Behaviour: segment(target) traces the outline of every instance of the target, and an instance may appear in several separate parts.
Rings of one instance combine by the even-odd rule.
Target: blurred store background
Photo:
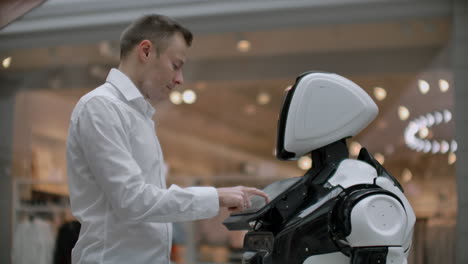
[[[168,182],[182,186],[205,185],[223,186],[250,185],[261,188],[276,180],[303,175],[311,165],[310,159],[304,158],[296,162],[279,162],[274,157],[276,125],[284,91],[300,73],[310,70],[335,72],[351,79],[362,87],[374,98],[380,109],[379,117],[358,136],[349,140],[351,155],[356,156],[361,146],[367,148],[402,184],[418,217],[409,264],[468,263],[468,252],[462,248],[468,241],[467,219],[468,201],[466,138],[468,127],[465,105],[468,100],[468,1],[446,0],[290,0],[219,1],[209,0],[111,0],[71,0],[27,1],[1,1],[0,58],[0,211],[0,263],[21,263],[34,241],[23,228],[29,228],[38,234],[44,261],[52,261],[59,235],[66,228],[72,232],[76,229],[69,209],[66,172],[65,145],[71,111],[80,96],[100,85],[110,69],[118,64],[118,38],[122,29],[136,17],[152,12],[172,16],[194,31],[195,37],[185,70],[185,84],[172,94],[170,100],[156,107],[156,126],[169,170]],[[175,263],[239,263],[244,232],[230,232],[221,224],[229,212],[222,212],[215,219],[175,225],[173,259]]]

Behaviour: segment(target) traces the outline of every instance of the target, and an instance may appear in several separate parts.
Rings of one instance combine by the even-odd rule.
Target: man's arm
[[[129,130],[124,126],[130,126],[125,120],[125,115],[116,103],[105,97],[94,97],[84,105],[76,121],[75,127],[76,131],[75,135],[96,182],[103,191],[114,212],[121,218],[128,221],[147,222],[163,222],[186,221],[213,217],[219,212],[218,194],[215,188],[209,187],[199,187],[181,188],[175,185],[167,189],[162,189],[154,185],[147,183],[141,169],[133,157],[131,151]]]

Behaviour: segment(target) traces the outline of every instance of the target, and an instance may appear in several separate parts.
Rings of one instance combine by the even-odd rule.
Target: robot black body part
[[[326,161],[325,166],[312,168],[304,177],[290,179],[274,183],[264,190],[275,195],[271,190],[275,189],[276,184],[287,188],[277,195],[271,202],[260,210],[255,212],[245,212],[233,215],[225,221],[225,225],[232,230],[245,229],[251,230],[244,239],[244,263],[262,263],[266,264],[295,263],[337,263],[404,263],[397,260],[403,257],[395,254],[389,256],[389,247],[401,248],[403,252],[408,251],[410,246],[403,248],[405,226],[391,223],[394,219],[383,220],[381,225],[389,225],[385,230],[398,229],[402,236],[398,242],[396,238],[390,238],[396,242],[387,241],[377,233],[374,238],[364,238],[363,243],[357,247],[353,247],[347,239],[353,231],[353,208],[360,202],[373,197],[378,206],[378,196],[394,202],[387,202],[382,205],[399,207],[400,216],[405,205],[399,196],[381,186],[377,185],[377,178],[390,182],[394,188],[400,190],[396,182],[388,180],[389,174],[373,175],[366,180],[345,188],[339,185],[332,185],[334,178],[342,162],[357,162],[371,170],[377,171],[372,165],[359,160],[344,160],[338,160]],[[383,243],[366,244],[366,240],[375,240],[381,238]],[[372,157],[362,148],[360,157]],[[377,208],[378,214],[386,212],[381,208]],[[388,218],[396,214],[391,212]]]
[[[367,116],[347,115],[356,123],[349,125],[349,120],[335,118],[339,126],[327,128],[332,132],[314,134],[317,130],[312,131],[312,136],[308,138],[297,128],[304,129],[302,120],[293,125],[295,121],[308,116],[312,112],[300,114],[304,107],[304,102],[294,100],[295,89],[302,89],[302,93],[297,98],[306,99],[311,96],[317,96],[326,89],[339,90],[355,85],[352,89],[361,89],[356,85],[338,75],[322,73],[308,73],[300,76],[285,98],[278,128],[277,158],[286,160],[293,159],[310,152],[314,166],[303,176],[274,182],[264,189],[270,196],[271,202],[265,205],[257,196],[253,198],[253,208],[238,214],[234,214],[224,222],[229,230],[249,230],[244,239],[244,248],[243,263],[285,264],[310,263],[402,263],[406,263],[406,258],[409,251],[415,219],[414,213],[399,184],[365,149],[361,150],[357,160],[348,158],[348,152],[344,138],[353,136],[369,123],[377,115],[372,103],[355,100],[351,106],[359,108],[356,113],[371,113]],[[351,94],[369,101],[366,94],[353,91]],[[341,114],[345,112],[331,110],[335,114]],[[330,95],[338,95],[337,91],[333,91]],[[324,97],[333,98],[325,92]],[[295,104],[302,106],[294,109]],[[328,126],[337,126],[334,122]]]

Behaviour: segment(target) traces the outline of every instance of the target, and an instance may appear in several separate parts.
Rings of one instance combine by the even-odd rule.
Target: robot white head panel
[[[278,125],[278,133],[276,154],[278,159],[287,160],[296,159],[312,151],[344,138],[354,136],[366,127],[378,114],[377,106],[368,94],[359,86],[353,82],[337,74],[320,72],[307,72],[297,78],[296,82],[286,94]]]

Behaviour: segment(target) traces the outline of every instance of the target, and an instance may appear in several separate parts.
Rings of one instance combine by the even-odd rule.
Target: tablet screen
[[[294,177],[296,178],[291,178],[274,182],[264,188],[263,191],[268,194],[269,198],[270,198],[270,202],[276,199],[277,197],[303,177]],[[252,206],[248,209],[243,211],[242,213],[255,212],[259,210],[264,207],[266,203],[264,198],[260,196],[253,196],[251,199]]]

